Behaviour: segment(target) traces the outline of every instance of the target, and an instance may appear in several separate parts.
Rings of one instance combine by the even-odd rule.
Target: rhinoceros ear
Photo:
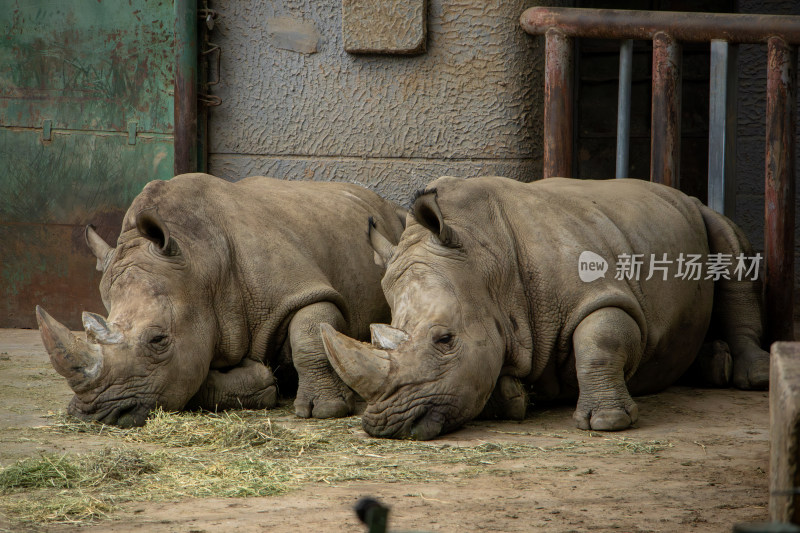
[[[151,207],[138,212],[136,216],[136,226],[140,234],[154,244],[157,251],[166,256],[174,256],[179,254],[179,249],[176,242],[170,236],[170,232],[167,226],[159,216],[155,207]]]
[[[437,201],[438,192],[435,189],[430,191],[426,191],[420,194],[416,199],[413,206],[412,211],[415,218],[421,225],[433,233],[443,245],[454,248],[460,246],[456,234],[452,228],[445,223],[443,216]]]
[[[385,268],[391,260],[394,255],[397,247],[391,243],[387,238],[378,231],[373,217],[369,217],[369,239],[374,251],[374,262],[380,267]]]
[[[91,224],[86,226],[85,233],[85,240],[97,260],[96,267],[98,271],[102,272],[107,268],[114,250],[114,249],[105,242],[96,232],[93,226]]]

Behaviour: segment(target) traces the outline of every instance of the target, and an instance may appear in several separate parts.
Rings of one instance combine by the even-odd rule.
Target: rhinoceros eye
[[[435,344],[448,345],[452,342],[453,336],[450,334],[444,334],[440,336],[435,340]]]
[[[169,347],[171,340],[168,334],[159,328],[153,328],[146,332],[143,339],[146,344],[148,349],[156,353],[162,353]]]

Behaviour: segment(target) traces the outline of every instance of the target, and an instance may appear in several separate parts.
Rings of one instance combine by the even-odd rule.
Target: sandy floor
[[[767,520],[768,416],[768,393],[674,387],[658,395],[639,398],[640,422],[622,435],[633,440],[665,442],[667,447],[655,453],[619,453],[565,452],[499,462],[479,476],[465,475],[456,467],[444,481],[421,483],[350,482],[334,485],[319,481],[282,496],[244,499],[194,499],[161,503],[126,503],[108,520],[78,527],[69,525],[29,526],[31,530],[99,532],[135,532],[363,531],[351,508],[360,496],[371,495],[391,506],[390,525],[391,529],[431,531],[626,531],[679,531],[728,532],[734,523]],[[95,436],[54,435],[31,428],[49,423],[46,414],[64,408],[71,395],[64,381],[49,364],[36,330],[0,330],[0,467],[45,451],[81,453],[102,445]],[[487,442],[529,441],[544,433],[575,441],[606,438],[574,429],[569,406],[531,412],[524,422],[475,422],[439,441],[456,446]],[[18,531],[20,526],[0,513],[0,531]],[[553,445],[550,436],[541,445]]]

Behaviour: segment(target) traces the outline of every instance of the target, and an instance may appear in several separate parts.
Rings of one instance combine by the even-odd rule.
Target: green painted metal
[[[41,304],[71,327],[79,327],[81,310],[104,312],[97,288],[100,274],[93,269],[95,261],[82,239],[85,224],[94,223],[103,237],[114,245],[125,209],[148,181],[172,177],[174,164],[173,43],[173,0],[0,0],[0,162],[0,287],[0,327],[35,327],[34,305]]]

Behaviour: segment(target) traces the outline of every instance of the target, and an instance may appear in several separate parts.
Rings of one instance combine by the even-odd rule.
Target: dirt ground
[[[109,519],[82,525],[56,524],[24,526],[24,530],[100,532],[142,532],[364,531],[351,509],[360,496],[374,496],[390,506],[390,528],[396,530],[461,532],[466,531],[582,532],[587,531],[686,531],[709,532],[730,531],[734,523],[767,520],[768,489],[768,393],[674,387],[658,395],[638,398],[641,419],[635,428],[616,435],[635,441],[663,443],[662,448],[650,453],[593,453],[598,448],[588,447],[498,462],[479,475],[468,475],[455,465],[443,481],[390,483],[358,481],[332,484],[321,480],[280,496],[234,499],[186,499],[181,501],[124,503]],[[48,414],[64,408],[72,394],[50,365],[36,330],[0,330],[0,468],[43,451],[80,453],[102,446],[101,438],[85,435],[54,435],[34,428],[51,423]],[[570,406],[533,410],[523,422],[477,422],[434,442],[438,445],[467,446],[488,442],[495,443],[541,441],[541,446],[551,446],[560,439],[578,442],[616,438],[574,429]],[[19,531],[22,526],[0,513],[0,531]]]

